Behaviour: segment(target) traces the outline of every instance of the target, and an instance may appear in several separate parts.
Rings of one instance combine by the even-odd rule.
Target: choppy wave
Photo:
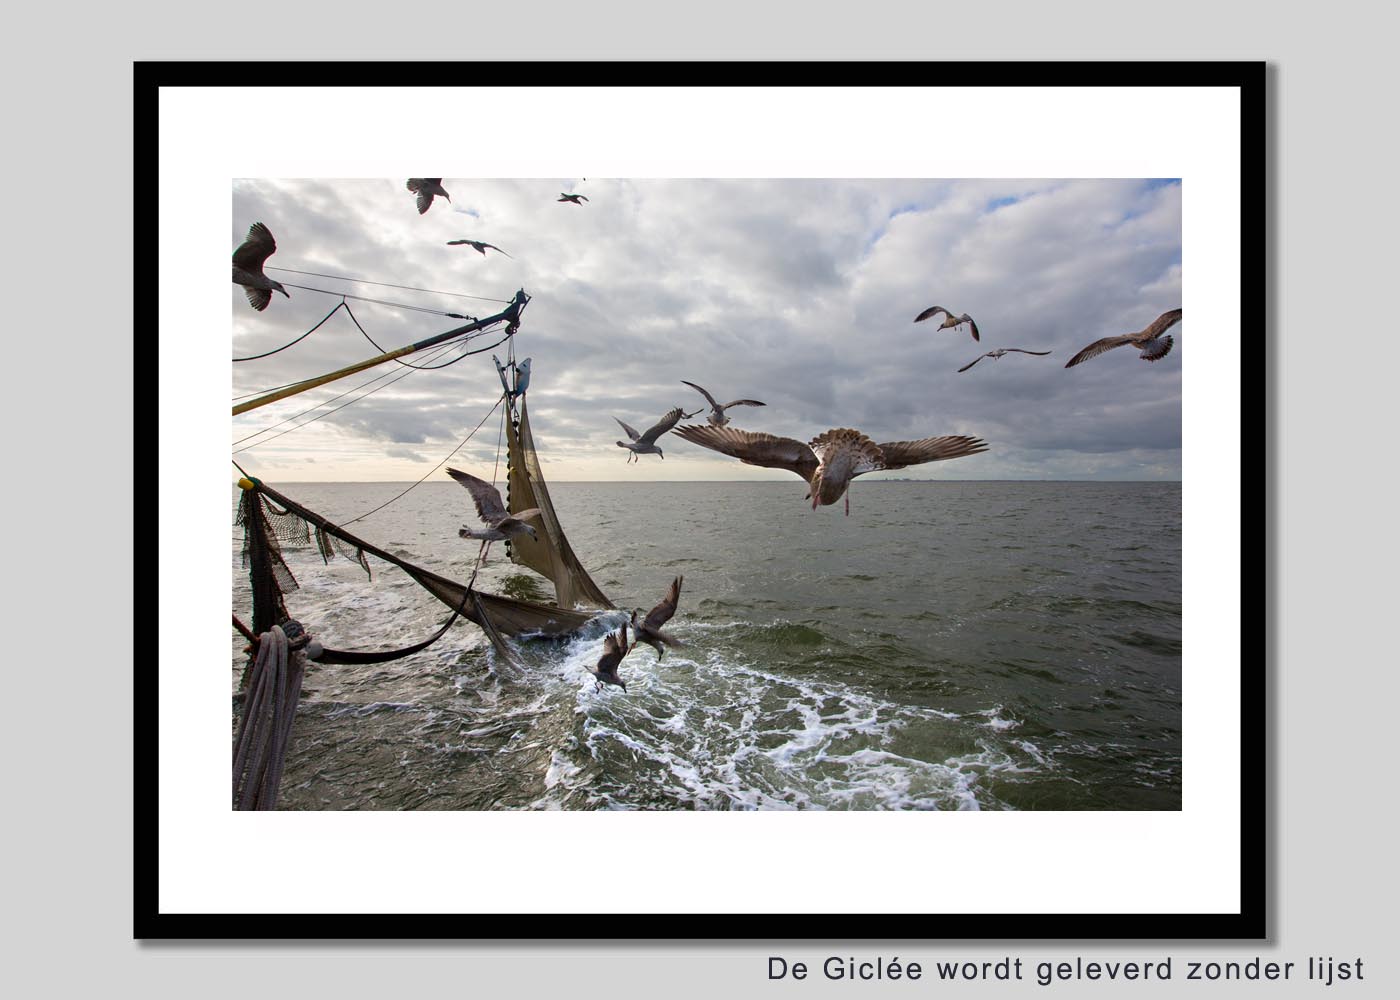
[[[678,567],[687,574],[681,609],[670,629],[686,644],[660,658],[640,646],[621,665],[629,690],[597,689],[588,668],[625,612],[604,613],[573,639],[521,641],[518,664],[498,661],[477,629],[463,622],[430,650],[394,663],[365,668],[312,666],[281,800],[286,808],[853,809],[1174,808],[1180,807],[1180,593],[1170,542],[1141,542],[1129,517],[1121,540],[1107,525],[1088,538],[1033,530],[1034,503],[1016,508],[1016,549],[992,527],[965,552],[967,529],[931,540],[942,558],[933,566],[903,539],[897,509],[883,522],[889,541],[840,523],[815,542],[798,532],[753,550],[696,528],[667,547],[633,546],[620,561],[613,528],[569,532],[582,559],[637,589],[612,593],[620,607],[650,607]],[[330,646],[385,649],[432,633],[446,616],[443,607],[395,571],[376,564],[375,579],[302,551],[285,554],[302,587],[288,596],[289,608]],[[504,560],[494,560],[481,577],[483,588],[539,600],[546,587]],[[446,542],[441,557],[422,550],[420,561],[458,576],[467,556]],[[565,524],[585,524],[565,483],[553,491]],[[911,509],[927,500],[917,484],[888,484],[879,500],[908,495]],[[962,523],[978,525],[975,508],[988,502],[964,483]],[[246,576],[234,554],[234,607],[246,607]],[[666,489],[654,485],[650,509],[664,523]],[[449,485],[440,498],[455,530],[457,492]],[[242,669],[241,640],[234,640],[234,681]],[[918,508],[919,531],[936,531]]]

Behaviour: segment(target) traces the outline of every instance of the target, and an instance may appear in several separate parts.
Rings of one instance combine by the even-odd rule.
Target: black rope
[[[275,427],[320,408],[380,379],[389,379],[380,385],[328,411],[246,447],[238,450],[234,453],[241,453],[266,443],[284,434],[308,425],[321,419],[388,386],[413,372],[403,371],[391,377],[392,369],[355,387],[268,427],[233,442],[234,445],[266,433]],[[457,346],[459,342],[452,342],[442,346],[441,351]]]
[[[387,651],[369,652],[336,650],[323,647],[322,653],[313,659],[319,664],[357,665],[383,663],[398,659],[424,650],[440,639],[463,613],[473,593],[469,585],[464,591],[463,599],[438,632],[426,640],[407,647]]]
[[[316,331],[338,311],[342,308],[349,308],[343,299],[340,303],[308,331],[292,341],[274,350],[248,357],[232,358],[232,362],[242,362],[260,359],[273,355],[294,345]]]
[[[465,357],[491,349],[508,339],[512,334],[508,333],[505,337],[486,347],[466,352],[456,358],[438,365],[415,365],[396,359],[390,359],[403,366],[420,370],[436,370],[450,366]],[[346,309],[347,313],[368,342],[382,353],[386,353],[383,348],[374,341],[361,325],[353,312],[347,305]],[[483,334],[485,330],[479,330],[471,333],[461,340],[455,340],[450,343],[457,344],[465,343]]]
[[[442,291],[375,281],[365,279],[306,271],[265,265],[264,269],[354,282],[428,293],[509,304],[509,300],[452,292]]]
[[[481,427],[505,398],[503,394],[472,431],[446,456],[432,469],[416,482],[399,494],[379,506],[344,523],[352,524],[373,514],[393,503],[421,484],[456,454],[472,437]]]
[[[360,323],[350,307],[346,303],[346,310],[353,323],[369,343],[381,353],[387,353],[383,347],[377,344]],[[446,367],[444,366],[432,366],[416,365],[394,358],[395,363],[405,367],[421,370],[431,370],[436,367]],[[465,341],[453,341],[456,343]]]
[[[313,287],[298,285],[287,281],[286,287],[332,295],[337,297],[354,299],[384,305],[395,308],[420,312],[459,319],[468,319],[469,317],[456,313],[426,307],[394,302]]]
[[[314,376],[278,386],[259,390],[251,393],[233,397],[232,402],[236,402],[240,400],[267,394],[278,391],[281,389],[292,387],[313,381],[320,376]],[[483,334],[487,331],[479,330],[470,333],[461,338],[447,342],[445,346],[449,347],[459,345],[470,341]],[[443,365],[427,366],[415,366],[399,361],[400,364],[409,367],[416,367],[422,370],[434,370],[438,368],[445,367],[461,359],[454,359],[454,361],[445,363]],[[440,350],[434,355],[432,354],[424,356],[436,356],[440,357],[445,351]],[[354,318],[347,304],[342,303],[353,320]],[[489,350],[490,348],[498,345],[501,341],[498,341],[494,344],[482,350]],[[277,424],[271,425],[267,430],[277,426],[286,421],[279,421]],[[382,373],[374,378],[384,377],[388,373]],[[309,412],[317,407],[314,406],[303,412]],[[244,438],[234,442],[236,444],[249,438]],[[291,419],[302,414],[296,414],[286,419]],[[375,343],[371,338],[370,340],[371,345]],[[362,383],[362,385],[370,384],[369,382]],[[387,353],[380,348],[381,353]],[[256,436],[256,434],[248,436],[251,437]],[[478,352],[469,352],[473,354]],[[374,345],[378,348],[378,344]],[[437,345],[441,347],[445,345]],[[397,361],[399,359],[391,359]],[[363,334],[363,329],[360,330]],[[358,320],[356,324],[358,327]],[[333,398],[339,398],[338,396]],[[373,381],[374,379],[368,380]]]
[[[351,388],[307,408],[249,435],[234,441],[232,444],[236,445],[256,437],[299,417],[311,413],[325,405],[352,393],[381,379],[390,377],[394,369],[382,372]],[[435,355],[439,356],[458,342],[454,342],[449,344],[441,345],[431,351],[429,356]]]
[[[233,397],[231,402],[236,402],[240,400],[275,392],[281,389],[290,387],[312,381],[319,376],[314,376],[309,378],[278,386],[259,390],[246,394]]]

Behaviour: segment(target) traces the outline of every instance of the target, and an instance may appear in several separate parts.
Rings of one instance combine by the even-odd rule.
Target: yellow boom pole
[[[500,313],[468,324],[424,340],[377,356],[324,375],[291,385],[232,407],[232,415],[237,415],[390,361],[416,352],[504,320],[510,324],[510,333],[518,322],[520,310],[529,298],[521,288],[516,294],[507,308]]]

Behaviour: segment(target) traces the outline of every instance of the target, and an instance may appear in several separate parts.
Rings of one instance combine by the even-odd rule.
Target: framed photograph
[[[1224,63],[553,64],[136,63],[138,259],[158,260],[158,381],[138,388],[138,418],[158,439],[143,471],[159,482],[159,665],[136,676],[136,937],[590,938],[626,916],[631,938],[1243,938],[1264,936],[1264,666],[1261,573],[1263,442],[1242,427],[1263,396],[1264,64]],[[233,286],[218,287],[218,255],[232,252]]]

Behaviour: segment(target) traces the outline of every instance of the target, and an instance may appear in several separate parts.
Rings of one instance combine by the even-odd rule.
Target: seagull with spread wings
[[[578,205],[589,200],[586,196],[579,194],[561,194],[557,201],[562,202],[569,202]]]
[[[690,386],[700,392],[709,403],[712,409],[707,418],[709,424],[721,428],[730,422],[724,411],[732,407],[741,405],[750,406],[765,406],[766,404],[760,401],[748,399],[740,399],[720,405],[707,390],[696,384],[685,380],[681,380],[683,384]]]
[[[1067,362],[1065,367],[1069,368],[1114,348],[1130,344],[1141,351],[1140,358],[1152,362],[1159,360],[1169,353],[1173,345],[1173,337],[1164,333],[1182,319],[1182,308],[1176,308],[1162,314],[1143,330],[1135,333],[1103,338],[1085,347]]]
[[[467,239],[455,239],[457,240],[447,241],[446,245],[452,246],[463,245],[469,246],[476,250],[484,256],[488,248],[496,251],[508,257],[513,257],[497,246],[486,242]]]
[[[1024,349],[1014,348],[1007,348],[993,350],[983,354],[958,370],[959,373],[966,371],[976,364],[984,358],[989,358],[998,359],[1010,352],[1017,352],[1031,355],[1042,356],[1049,355],[1052,351],[1032,351]]]
[[[844,428],[828,430],[805,444],[794,439],[737,429],[687,424],[674,432],[685,440],[736,458],[746,464],[789,470],[808,483],[812,507],[834,504],[845,495],[847,516],[849,512],[848,486],[855,477],[869,472],[898,469],[913,465],[973,455],[987,450],[987,444],[978,438],[956,435],[878,444],[860,431]]]
[[[434,196],[440,196],[451,202],[450,196],[441,183],[442,178],[408,178],[407,183],[407,189],[417,195],[416,202],[419,215],[426,213],[433,202]]]
[[[479,516],[486,525],[486,529],[474,529],[464,525],[459,531],[459,537],[482,540],[481,557],[483,562],[491,542],[507,539],[527,533],[533,540],[538,537],[535,528],[525,521],[541,516],[541,509],[535,508],[519,511],[514,515],[508,514],[499,492],[492,484],[471,475],[448,467],[447,473],[471,493]]]
[[[683,579],[679,574],[673,581],[664,599],[652,608],[643,621],[638,621],[639,610],[633,611],[630,620],[635,635],[634,646],[639,643],[646,643],[655,649],[660,660],[667,646],[679,646],[684,644],[661,630],[661,626],[672,618],[677,608]]]
[[[255,222],[250,228],[244,242],[232,254],[232,281],[244,286],[248,301],[255,310],[262,311],[270,304],[272,291],[279,291],[290,299],[290,295],[280,283],[266,276],[263,270],[264,263],[276,250],[276,243],[269,229],[262,222]]]
[[[955,317],[951,311],[943,307],[935,305],[926,309],[916,316],[914,322],[920,322],[928,319],[940,312],[945,313],[945,318],[938,329],[940,330],[958,326],[963,323],[967,323],[970,327],[972,338],[976,341],[980,341],[980,334],[977,326],[969,314],[965,313]]]
[[[595,690],[602,690],[605,684],[618,685],[626,692],[626,684],[620,678],[617,671],[620,664],[632,647],[628,644],[627,630],[628,626],[624,621],[616,635],[610,633],[605,636],[603,653],[595,666],[586,668],[595,676],[596,682]]]
[[[639,460],[639,454],[656,453],[664,460],[662,449],[655,444],[657,439],[674,428],[681,418],[695,415],[685,413],[679,406],[669,411],[654,425],[643,434],[639,434],[635,429],[618,418],[613,417],[631,439],[630,443],[617,440],[616,445],[630,450],[628,461]]]

